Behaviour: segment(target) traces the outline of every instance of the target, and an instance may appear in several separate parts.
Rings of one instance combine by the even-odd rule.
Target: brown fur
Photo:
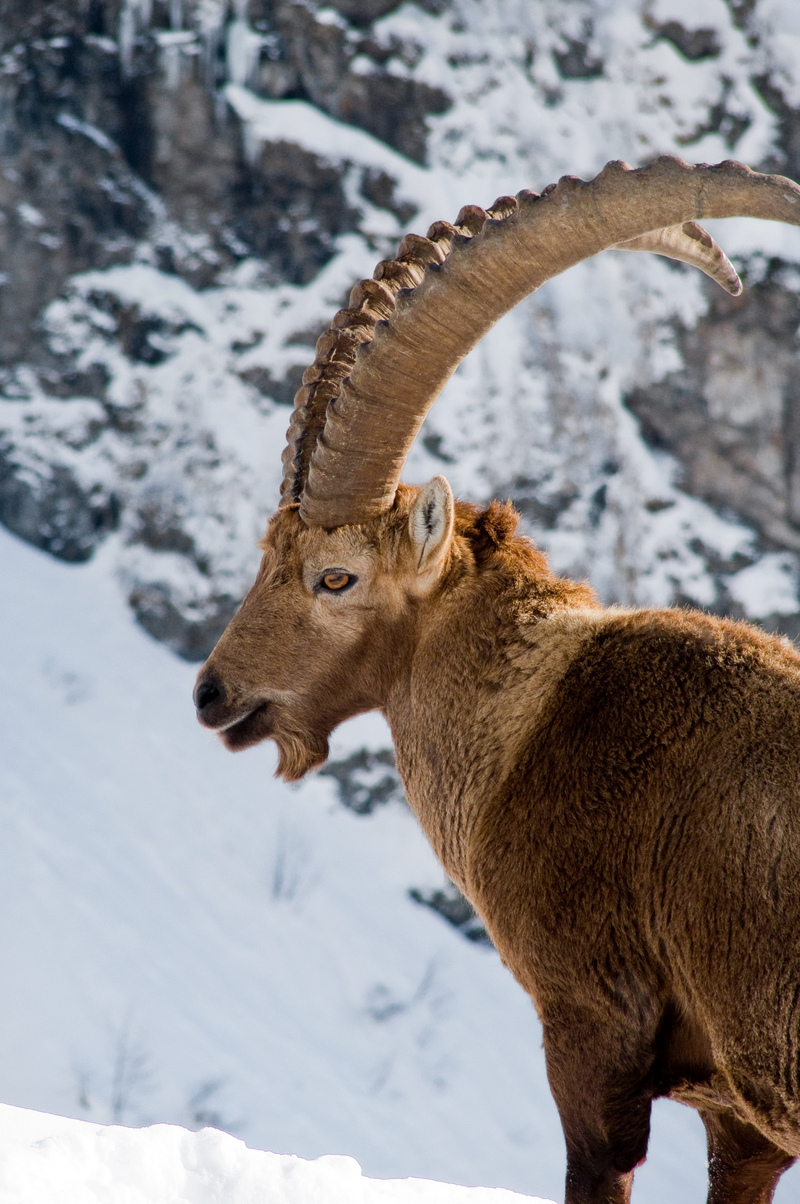
[[[479,910],[504,961],[531,996],[542,1020],[549,1078],[563,1123],[568,1149],[567,1204],[622,1204],[629,1199],[633,1170],[646,1154],[651,1099],[665,1094],[697,1107],[709,1133],[711,1204],[767,1204],[780,1174],[800,1152],[800,655],[792,646],[750,627],[691,611],[602,609],[588,588],[555,577],[541,553],[517,534],[511,507],[456,505],[454,532],[423,582],[407,532],[417,491],[401,486],[392,510],[367,524],[327,531],[305,527],[294,509],[280,511],[269,525],[259,579],[199,676],[199,687],[218,691],[201,716],[234,749],[272,736],[281,750],[280,773],[294,780],[324,759],[331,730],[349,715],[380,708],[389,721],[408,798],[443,865]],[[339,598],[315,592],[320,571],[333,566],[359,575],[358,587]]]

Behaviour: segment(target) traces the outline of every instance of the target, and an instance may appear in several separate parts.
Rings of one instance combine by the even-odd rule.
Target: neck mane
[[[463,890],[466,884],[470,829],[479,808],[489,802],[516,763],[516,753],[536,719],[536,668],[552,660],[547,639],[541,639],[549,620],[599,606],[590,587],[557,577],[533,542],[516,532],[519,517],[510,504],[492,503],[485,509],[466,503],[457,503],[453,559],[442,590],[425,611],[408,673],[394,687],[386,709],[409,802],[448,873]]]

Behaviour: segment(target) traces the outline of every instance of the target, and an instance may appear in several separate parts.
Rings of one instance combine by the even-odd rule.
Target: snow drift
[[[363,1177],[358,1162],[346,1156],[324,1156],[310,1162],[291,1155],[279,1155],[253,1150],[228,1134],[209,1128],[196,1133],[165,1124],[137,1130],[100,1126],[0,1105],[0,1130],[3,1152],[0,1162],[0,1198],[8,1204],[80,1204],[150,1204],[524,1204],[538,1204],[534,1199],[501,1189],[459,1187],[417,1179],[379,1181]]]

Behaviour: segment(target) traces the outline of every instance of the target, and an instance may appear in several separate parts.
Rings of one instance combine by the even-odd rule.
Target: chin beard
[[[329,746],[327,736],[315,736],[305,733],[282,731],[273,735],[279,751],[279,763],[275,774],[288,782],[298,781],[310,771],[324,763],[328,756]]]

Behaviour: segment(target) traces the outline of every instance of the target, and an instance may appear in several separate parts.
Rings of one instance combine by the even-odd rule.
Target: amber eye
[[[353,583],[355,579],[349,574],[343,571],[331,571],[323,575],[321,583],[324,588],[331,591],[341,591]]]

